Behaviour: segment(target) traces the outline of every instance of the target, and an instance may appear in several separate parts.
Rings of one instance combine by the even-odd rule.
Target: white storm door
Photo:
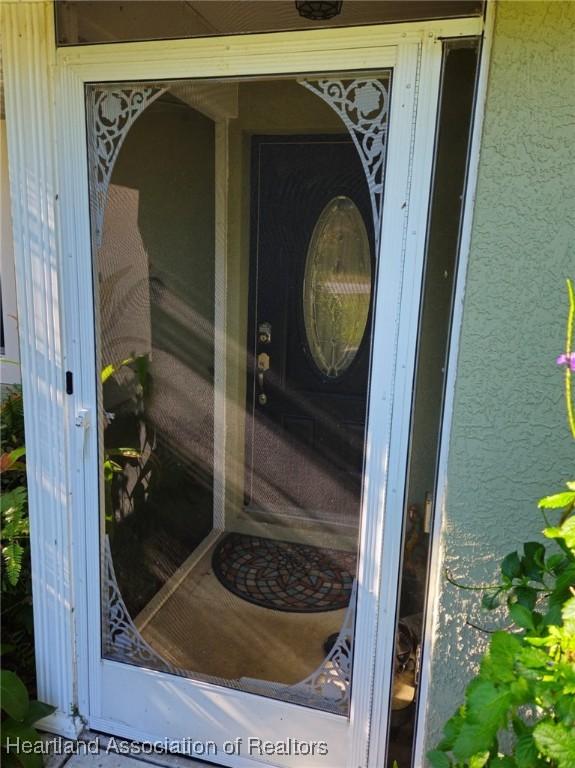
[[[403,488],[441,45],[415,31],[400,43],[381,27],[196,41],[98,46],[61,52],[61,134],[70,139],[63,170],[63,201],[73,216],[62,236],[75,242],[77,282],[69,291],[78,308],[77,487],[76,542],[85,541],[85,603],[80,597],[77,610],[84,620],[88,661],[81,664],[80,685],[92,728],[135,739],[170,742],[172,748],[220,765],[367,767],[384,749],[392,663]],[[359,414],[347,432],[336,413],[283,387],[297,416],[281,422],[262,418],[259,428],[282,461],[257,479],[258,501],[246,494],[246,476],[261,467],[248,456],[255,404],[264,408],[295,371],[276,376],[275,362],[288,348],[297,333],[310,368],[331,403],[353,390]],[[281,308],[290,323],[279,336],[252,313],[257,303],[249,282],[270,234],[261,217],[266,205],[276,205],[278,264],[298,264]],[[287,487],[281,480],[294,455],[310,450],[305,415],[310,413],[329,437],[309,454],[309,475]],[[305,137],[323,137],[305,174],[291,174]],[[273,162],[253,137],[282,137],[287,148]],[[300,502],[323,481],[331,504]],[[268,179],[279,178],[282,194],[265,195]],[[351,445],[347,472],[336,473],[342,454]],[[344,158],[345,173],[333,172],[334,158]],[[281,217],[290,205],[293,209],[282,230]]]

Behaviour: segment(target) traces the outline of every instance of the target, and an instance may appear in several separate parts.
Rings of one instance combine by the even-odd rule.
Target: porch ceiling
[[[132,0],[128,2],[116,0],[88,0],[65,2],[59,1],[56,6],[57,45],[92,44],[96,43],[225,35],[377,24],[479,15],[483,13],[484,0],[345,0],[340,14],[329,20],[313,21],[300,16],[292,0],[245,0],[241,2],[226,0],[201,0],[185,2],[177,0]]]

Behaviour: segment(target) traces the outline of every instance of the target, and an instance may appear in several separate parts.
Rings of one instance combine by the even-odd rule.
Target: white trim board
[[[353,67],[374,69],[389,66],[382,58],[382,48],[422,41],[426,37],[439,38],[481,35],[484,21],[479,17],[316,30],[280,32],[171,40],[72,46],[57,49],[58,64],[84,68],[86,72],[95,72],[88,80],[117,79],[117,70],[123,66],[129,66],[134,79],[174,79],[193,75],[178,74],[186,67],[187,59],[193,59],[209,74],[196,76],[221,77],[229,76],[232,72],[235,76],[270,73],[304,73],[309,71],[349,69],[346,59],[350,51],[355,51]],[[282,51],[282,65],[278,71],[278,49]],[[317,66],[316,59],[322,59],[321,67]]]
[[[82,726],[77,716],[76,677],[77,649],[74,630],[74,573],[71,567],[72,544],[71,533],[72,509],[70,494],[70,451],[68,423],[70,415],[64,392],[64,373],[67,361],[61,297],[62,283],[62,254],[57,242],[56,222],[58,218],[54,94],[55,54],[52,4],[47,2],[0,4],[2,44],[17,301],[18,307],[22,386],[25,405],[25,421],[37,680],[38,697],[57,706],[56,712],[44,721],[46,726],[65,736],[76,736]]]

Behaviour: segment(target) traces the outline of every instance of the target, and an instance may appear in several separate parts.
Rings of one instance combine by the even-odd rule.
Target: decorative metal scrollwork
[[[89,135],[92,139],[89,146],[90,178],[93,193],[91,198],[93,221],[93,237],[97,248],[101,242],[104,214],[108,188],[113,168],[123,142],[136,119],[151,103],[165,92],[165,88],[150,86],[120,88],[116,85],[108,86],[99,86],[89,91],[88,103],[91,128]]]
[[[206,675],[177,667],[158,654],[142,636],[132,620],[121,595],[116,579],[109,541],[106,536],[104,546],[103,582],[104,598],[102,602],[103,650],[104,657],[126,663],[220,685],[237,687],[238,682],[245,690],[300,704],[317,707],[340,714],[347,714],[350,694],[357,584],[355,580],[341,630],[333,647],[320,666],[304,680],[292,685],[288,685],[249,678],[242,678],[238,681],[233,681]]]
[[[376,251],[379,240],[380,217],[382,209],[385,154],[387,139],[389,104],[389,78],[372,78],[347,80],[325,79],[314,80],[306,79],[297,81],[303,86],[320,97],[324,101],[338,114],[348,131],[357,149],[365,172],[370,194],[375,232]]]
[[[331,650],[318,668],[302,681],[289,685],[248,678],[241,678],[242,687],[252,692],[275,697],[292,703],[315,707],[338,714],[348,715],[350,698],[357,588],[357,581],[354,580],[351,596],[340,632]]]
[[[120,661],[174,674],[183,674],[161,657],[143,638],[135,626],[126,607],[117,584],[108,537],[106,536],[104,547],[104,576],[103,580],[104,598],[102,602],[103,648],[103,655]]]
[[[310,675],[302,681],[287,688],[291,698],[297,698],[301,696],[304,702],[319,700],[327,704],[335,710],[347,714],[350,696],[356,603],[357,597],[357,581],[354,580],[352,591],[342,627],[332,649],[319,667]]]

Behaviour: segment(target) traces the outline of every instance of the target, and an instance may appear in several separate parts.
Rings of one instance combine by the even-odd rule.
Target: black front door
[[[252,213],[246,450],[246,504],[249,510],[356,526],[359,515],[371,336],[372,288],[374,280],[374,236],[369,191],[359,154],[348,136],[263,137],[253,138]]]

